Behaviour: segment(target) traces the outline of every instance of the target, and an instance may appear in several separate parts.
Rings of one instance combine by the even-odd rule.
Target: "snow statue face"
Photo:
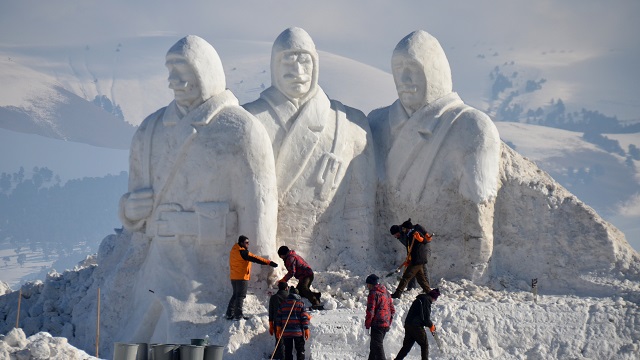
[[[414,59],[404,56],[395,56],[392,62],[392,71],[399,99],[406,110],[410,113],[414,112],[425,105],[425,96],[427,84],[424,72],[421,64]]]
[[[278,65],[278,89],[289,98],[299,99],[305,96],[309,91],[311,87],[311,83],[313,67],[313,59],[309,53],[298,51],[284,52],[281,56]]]
[[[190,109],[194,108],[213,96],[224,91],[226,87],[226,81],[221,61],[215,49],[206,40],[194,35],[188,35],[177,42],[168,51],[166,57],[166,65],[169,71],[169,86],[174,92],[177,103]]]
[[[303,103],[314,94],[317,88],[319,67],[318,62],[318,55],[313,41],[307,32],[300,28],[295,27],[284,30],[275,40],[272,48],[271,61],[271,67],[272,85],[276,88],[291,100],[296,100]]]
[[[391,61],[393,74],[400,101],[410,115],[421,107],[427,105],[452,92],[452,83],[450,66],[443,50],[436,38],[421,29],[409,34],[399,42],[394,50]]]
[[[199,83],[195,73],[185,59],[171,56],[167,58],[166,64],[165,64],[169,71],[169,75],[168,79],[169,83],[169,88],[173,90],[176,102],[181,106],[187,109],[200,104],[204,101]]]

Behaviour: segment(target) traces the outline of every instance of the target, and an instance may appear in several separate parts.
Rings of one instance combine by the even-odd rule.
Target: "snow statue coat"
[[[139,342],[179,342],[202,336],[197,327],[206,325],[206,315],[225,301],[220,298],[219,289],[228,286],[228,277],[219,275],[228,273],[228,245],[236,242],[239,233],[254,239],[256,253],[271,258],[275,257],[275,242],[277,194],[272,152],[268,136],[260,123],[240,106],[235,96],[225,88],[224,74],[220,60],[214,48],[198,36],[187,36],[176,43],[167,54],[171,88],[174,74],[170,61],[178,62],[195,73],[195,82],[200,83],[203,103],[187,110],[177,102],[184,96],[182,88],[187,89],[188,81],[181,82],[174,101],[145,119],[134,135],[130,151],[129,191],[121,199],[120,216],[126,229],[142,234],[150,244],[146,258],[138,275],[133,309],[120,339]],[[152,208],[149,215],[139,220],[127,217],[127,201],[141,192],[151,193]],[[199,324],[193,324],[191,319],[199,319]]]
[[[375,163],[369,126],[363,113],[329,98],[318,85],[319,63],[314,43],[308,34],[300,28],[290,28],[281,33],[273,44],[271,59],[272,86],[262,92],[258,100],[244,105],[246,109],[257,117],[265,127],[273,145],[279,198],[278,231],[279,244],[295,248],[315,267],[326,267],[329,260],[324,254],[330,248],[332,253],[341,254],[342,259],[331,259],[342,263],[351,264],[355,260],[365,260],[370,246],[365,239],[372,239],[375,196]],[[297,54],[304,54],[306,63],[297,66],[307,66],[308,73],[303,75],[296,73],[297,77],[306,76],[308,91],[296,97],[288,95],[289,88],[284,76],[289,74],[286,68]]]
[[[491,255],[493,243],[492,233],[493,205],[498,189],[500,141],[496,127],[487,115],[463,103],[459,96],[452,91],[451,75],[447,59],[437,40],[424,31],[416,31],[403,38],[393,52],[392,68],[399,99],[390,106],[372,111],[369,115],[377,156],[381,196],[378,201],[381,224],[387,225],[409,215],[422,220],[438,235],[432,243],[433,257],[433,277],[480,279],[485,275]],[[404,104],[415,105],[416,101],[420,105],[413,108]]]

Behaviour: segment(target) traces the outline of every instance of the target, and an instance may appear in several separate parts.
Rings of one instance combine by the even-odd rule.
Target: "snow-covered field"
[[[438,349],[433,338],[429,335],[430,357],[437,359],[636,359],[640,350],[640,310],[638,305],[614,294],[610,297],[600,298],[573,296],[544,295],[544,284],[539,284],[540,294],[535,300],[528,284],[522,283],[498,290],[476,285],[466,281],[452,282],[442,280],[437,283],[443,294],[434,305],[432,315],[443,347]],[[321,291],[328,310],[312,312],[311,337],[306,347],[310,359],[364,359],[368,357],[369,338],[364,326],[367,293],[363,277],[353,277],[344,271],[318,273],[314,286]],[[269,292],[253,283],[245,304],[245,313],[253,316],[248,320],[229,321],[210,331],[211,344],[225,345],[225,359],[267,359],[272,350],[273,339],[268,333],[267,307]],[[40,333],[25,339],[23,333],[14,330],[0,340],[0,358],[23,359],[46,359],[41,354],[50,354],[50,358],[65,359],[93,359],[87,353],[95,355],[94,348],[83,351],[72,348],[64,338],[52,337],[46,333]],[[402,299],[394,300],[396,313],[391,329],[385,339],[386,358],[393,358],[401,347],[404,334],[403,323],[407,311],[419,290],[412,290],[404,294]],[[381,280],[392,292],[398,280],[391,277]],[[419,350],[416,344],[407,359],[420,359]]]

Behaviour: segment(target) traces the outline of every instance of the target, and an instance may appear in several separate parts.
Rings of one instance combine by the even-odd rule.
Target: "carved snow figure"
[[[362,112],[346,106],[335,100],[330,100],[318,84],[319,70],[319,60],[313,39],[302,29],[293,27],[283,31],[274,42],[271,55],[271,71],[272,85],[262,92],[259,99],[243,106],[263,123],[272,141],[275,162],[279,201],[278,220],[278,245],[284,245],[294,248],[315,267],[324,267],[320,259],[326,259],[342,266],[368,258],[369,242],[372,238],[375,196],[375,164],[370,132],[366,118]],[[324,252],[337,253],[337,257],[324,256]]]
[[[227,89],[222,64],[214,48],[202,38],[190,35],[180,40],[166,54],[166,65],[169,71],[169,87],[174,91],[175,100],[145,119],[133,137],[130,154],[129,192],[123,195],[120,204],[120,217],[126,228],[150,243],[147,255],[136,281],[133,306],[127,325],[121,330],[122,338],[138,342],[178,342],[202,336],[201,328],[214,320],[210,311],[225,304],[228,296],[219,290],[228,288],[228,249],[242,233],[255,241],[256,254],[274,258],[277,209],[277,195],[273,157],[268,136],[260,123],[238,104],[236,97]],[[193,319],[200,319],[195,325]]]
[[[419,30],[408,35],[397,44],[392,57],[392,71],[399,99],[390,106],[372,111],[369,115],[378,161],[378,175],[380,180],[379,223],[384,227],[410,217],[422,223],[438,235],[432,243],[431,269],[434,280],[442,277],[480,279],[485,275],[493,249],[493,209],[498,187],[500,140],[496,127],[487,115],[465,104],[452,89],[451,71],[445,53],[436,39],[425,31]]]

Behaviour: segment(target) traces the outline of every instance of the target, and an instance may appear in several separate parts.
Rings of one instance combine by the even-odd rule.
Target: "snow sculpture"
[[[330,100],[318,84],[319,70],[319,58],[313,41],[307,32],[296,27],[284,30],[274,42],[271,55],[271,86],[262,92],[259,99],[243,106],[263,123],[272,141],[275,162],[279,201],[278,218],[278,245],[286,245],[304,256],[315,267],[325,267],[324,260],[332,260],[343,265],[353,263],[354,257],[360,261],[366,258],[369,248],[366,239],[372,239],[375,196],[375,164],[369,126],[363,113],[334,100]],[[341,255],[345,260],[337,259],[322,255],[327,252]]]
[[[174,92],[176,99],[145,119],[134,136],[130,152],[129,192],[123,195],[120,202],[120,218],[127,229],[139,233],[150,242],[148,253],[137,279],[134,307],[122,334],[132,333],[130,340],[141,342],[161,342],[182,340],[202,336],[190,319],[202,319],[202,326],[214,319],[206,315],[218,306],[226,305],[226,295],[217,300],[220,290],[228,287],[228,252],[240,233],[247,236],[253,241],[256,253],[275,259],[275,231],[277,212],[277,195],[273,157],[268,136],[260,123],[240,106],[235,96],[227,89],[222,64],[214,48],[202,38],[191,35],[178,41],[166,54],[166,65],[169,71],[169,86]]]
[[[418,30],[409,34],[397,44],[392,57],[392,71],[399,99],[390,106],[372,111],[369,115],[377,155],[380,198],[378,202],[381,226],[388,227],[410,218],[438,234],[432,244],[431,279],[447,276],[451,278],[463,277],[478,280],[485,275],[492,252],[493,242],[492,230],[493,208],[498,188],[500,141],[496,127],[487,115],[465,104],[452,89],[451,73],[448,61],[437,39],[424,31]]]

